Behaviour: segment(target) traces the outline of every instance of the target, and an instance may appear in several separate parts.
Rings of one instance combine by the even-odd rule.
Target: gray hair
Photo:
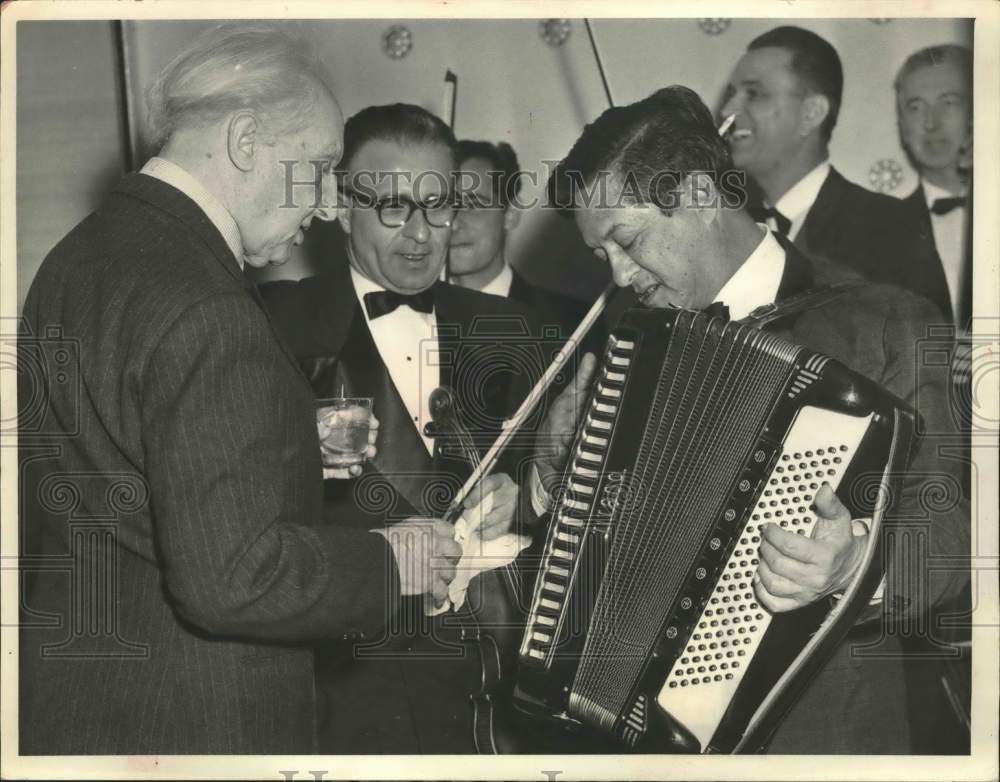
[[[241,109],[255,111],[265,116],[280,115],[284,118],[282,132],[302,123],[319,90],[329,91],[325,70],[307,42],[270,27],[222,25],[206,32],[165,67],[148,91],[149,123],[155,143],[162,144],[179,128],[203,126]]]
[[[973,53],[969,48],[955,44],[942,44],[924,48],[910,55],[901,67],[894,82],[894,87],[898,95],[901,89],[903,80],[917,70],[926,67],[932,67],[948,63],[954,64],[959,69],[962,78],[971,99],[973,83]]]

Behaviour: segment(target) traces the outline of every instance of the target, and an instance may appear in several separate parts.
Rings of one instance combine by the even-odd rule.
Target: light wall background
[[[569,36],[560,47],[543,41],[538,20],[435,21],[415,20],[313,20],[283,23],[312,40],[332,75],[335,89],[346,117],[371,104],[405,101],[441,113],[445,70],[449,68],[459,76],[455,126],[458,137],[507,141],[516,149],[523,169],[538,172],[538,186],[526,183],[524,197],[542,194],[546,169],[541,161],[561,159],[585,125],[608,107],[582,19],[570,21]],[[128,149],[123,94],[133,106],[138,168],[152,151],[146,141],[143,94],[161,68],[211,22],[124,22],[124,56],[120,60],[115,22],[21,22],[18,26],[18,303],[20,308],[34,272],[49,249],[91,209],[125,169]],[[892,79],[905,58],[918,48],[937,43],[972,43],[972,22],[956,20],[651,19],[647,20],[594,20],[593,27],[615,103],[632,102],[665,85],[679,82],[696,90],[711,107],[717,106],[731,68],[755,35],[787,22],[815,30],[838,48],[845,70],[845,98],[831,149],[832,161],[848,178],[871,188],[870,173],[879,160],[900,171],[892,195],[906,196],[917,183],[898,142]],[[579,241],[572,226],[548,211],[526,213],[510,240],[510,259],[531,281],[584,298],[594,296],[608,277]],[[336,227],[313,228],[308,240],[287,265],[268,272],[265,277],[300,277],[314,274],[337,257],[339,242]],[[403,25],[411,32],[412,48],[405,58],[391,59],[382,51],[382,34],[393,25]]]

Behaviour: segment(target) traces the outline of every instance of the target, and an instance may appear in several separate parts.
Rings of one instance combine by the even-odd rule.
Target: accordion
[[[891,514],[899,474],[906,466],[915,418],[885,391],[836,361],[743,323],[728,323],[691,310],[628,310],[611,334],[574,447],[548,533],[519,654],[514,703],[519,709],[629,750],[659,752],[742,752],[759,750],[789,706],[867,606],[882,578],[881,533]],[[860,571],[843,594],[788,613],[771,614],[755,600],[753,585],[762,525],[773,523],[808,536],[815,521],[813,499],[827,481],[855,518],[871,518],[871,531]]]

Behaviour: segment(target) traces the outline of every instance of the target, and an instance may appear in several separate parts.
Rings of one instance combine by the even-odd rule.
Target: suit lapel
[[[512,268],[512,279],[509,294],[510,299],[526,304],[532,304],[532,291],[526,280]]]
[[[467,400],[461,384],[463,376],[461,365],[468,357],[462,347],[463,340],[469,336],[468,331],[471,327],[453,296],[454,287],[438,281],[434,287],[435,301],[436,333],[440,360],[438,381],[439,385],[450,389],[458,407],[458,420],[468,427],[469,421],[465,407]],[[435,439],[434,460],[435,470],[440,473],[445,472],[460,475],[462,481],[472,468],[465,469],[466,461],[454,462],[462,459],[460,450],[451,436],[443,435]]]
[[[480,457],[484,455],[499,433],[498,421],[511,412],[507,407],[512,390],[509,371],[514,371],[518,355],[515,348],[508,354],[498,355],[496,347],[514,334],[513,330],[502,325],[503,316],[488,316],[477,309],[475,297],[482,296],[445,283],[438,283],[435,289],[435,300],[440,356],[440,384],[451,388],[457,403],[460,420],[473,437]],[[435,463],[438,469],[464,481],[472,469],[455,440],[444,436],[436,442]],[[498,375],[491,372],[492,367],[500,371]]]
[[[788,238],[778,234],[774,234],[779,243],[785,251],[785,266],[776,296],[776,302],[780,302],[811,288],[814,283],[814,276],[810,265],[804,254]]]
[[[845,181],[835,169],[831,167],[830,171],[806,217],[802,227],[796,235],[794,243],[802,252],[809,253],[811,248],[829,246],[828,237],[831,231],[836,229],[832,218],[839,212],[839,204],[845,193]]]
[[[920,184],[903,203],[908,210],[911,223],[917,226],[923,253],[920,257],[913,258],[908,272],[912,277],[908,286],[921,293],[931,300],[942,310],[943,314],[954,319],[948,281],[936,244],[931,215],[926,202],[924,187]]]

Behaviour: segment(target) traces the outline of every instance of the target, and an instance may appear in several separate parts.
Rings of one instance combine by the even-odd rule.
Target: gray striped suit
[[[315,751],[315,703],[311,641],[323,638],[356,638],[379,631],[398,594],[398,575],[386,542],[376,534],[323,522],[321,470],[310,386],[279,339],[220,234],[190,198],[158,180],[139,174],[126,177],[101,208],[64,237],[44,262],[29,293],[23,314],[32,336],[21,344],[21,400],[43,399],[42,413],[22,421],[21,464],[23,586],[20,662],[20,749],[22,754],[107,753],[295,753]],[[47,400],[40,397],[37,367],[55,370],[54,357],[62,343],[79,356],[78,371],[49,375]]]

